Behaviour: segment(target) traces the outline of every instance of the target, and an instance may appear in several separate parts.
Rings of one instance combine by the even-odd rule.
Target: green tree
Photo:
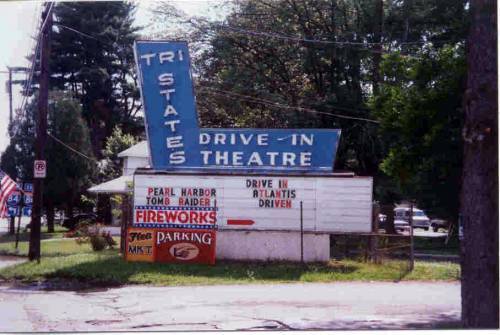
[[[105,141],[117,124],[128,133],[139,134],[143,133],[142,120],[138,113],[140,107],[136,76],[134,70],[135,65],[132,46],[138,29],[132,25],[135,6],[128,2],[60,2],[55,5],[55,27],[52,37],[50,64],[52,87],[69,92],[82,103],[82,115],[91,131],[91,138],[94,155],[100,159]]]
[[[34,114],[37,107],[35,98],[32,102],[28,103],[26,107],[25,116],[21,118],[16,118],[13,122],[12,126],[13,134],[7,147],[0,157],[0,168],[8,174],[12,178],[26,181],[30,181],[33,176],[34,148],[35,134],[35,125]]]
[[[103,151],[104,162],[103,167],[100,172],[103,180],[107,180],[119,177],[122,173],[122,164],[121,160],[118,156],[119,153],[127,149],[137,143],[138,139],[133,136],[129,134],[125,134],[120,127],[115,127],[111,135],[106,139],[106,143],[105,147]]]
[[[461,106],[465,80],[466,67],[463,44],[452,45],[437,50],[431,46],[424,48],[416,57],[407,57],[397,54],[387,56],[382,63],[382,72],[386,80],[380,87],[380,93],[372,100],[372,107],[376,116],[380,121],[380,133],[386,146],[387,154],[381,164],[382,171],[397,182],[397,190],[407,198],[416,199],[419,205],[433,215],[456,221],[458,216],[460,183],[462,164],[462,147],[461,130],[463,122],[463,114]]]
[[[80,103],[68,94],[60,92],[52,92],[51,97],[53,101],[49,106],[48,131],[50,135],[47,141],[45,152],[45,156],[48,163],[47,176],[44,182],[44,201],[46,206],[49,231],[53,229],[54,208],[65,208],[69,216],[72,217],[73,207],[79,202],[81,194],[85,193],[86,188],[90,186],[93,176],[97,170],[97,163],[93,157],[89,130],[82,116],[82,109]],[[62,144],[60,142],[76,150],[87,157],[78,154]]]
[[[181,37],[193,41],[198,109],[203,126],[297,128],[342,128],[342,134],[335,168],[352,170],[359,174],[376,175],[384,152],[375,123],[327,115],[342,114],[349,117],[372,119],[373,115],[367,103],[383,78],[378,72],[381,53],[400,51],[411,53],[418,51],[424,42],[442,45],[445,40],[463,40],[464,22],[466,8],[463,2],[453,0],[393,0],[389,1],[355,0],[244,0],[235,2],[224,21],[210,21],[199,18],[188,18],[163,4],[158,9],[167,13],[157,18],[157,22],[173,22],[177,20],[191,22],[193,30]],[[283,106],[302,106],[322,113],[308,113],[304,109],[288,108]]]
[[[96,163],[92,162],[93,158],[90,141],[89,130],[81,115],[81,107],[80,103],[67,94],[60,92],[50,92],[51,102],[49,107],[48,124],[48,133],[52,135],[64,143],[77,150],[91,159],[86,159],[67,148],[49,136],[47,140],[45,151],[45,158],[48,163],[47,176],[44,180],[44,205],[46,209],[49,231],[53,230],[54,209],[59,208],[66,209],[71,216],[74,204],[78,205],[80,195],[84,193],[96,171]],[[24,181],[31,181],[33,177],[34,145],[35,141],[35,114],[37,106],[37,101],[36,97],[27,104],[24,116],[15,120],[13,124],[14,134],[8,146],[1,156],[0,166],[13,178],[18,178]]]

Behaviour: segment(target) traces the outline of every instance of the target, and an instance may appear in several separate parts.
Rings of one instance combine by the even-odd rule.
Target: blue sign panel
[[[32,194],[24,194],[24,206],[29,207],[31,207],[33,203],[33,198]]]
[[[152,165],[156,168],[195,167],[199,165],[200,160],[194,152],[198,147],[198,136],[199,132],[196,115],[194,95],[191,77],[189,54],[186,42],[157,42],[145,41],[136,43],[136,61],[138,65],[139,71],[144,110],[146,111],[146,129],[150,146]]]
[[[23,216],[27,216],[30,217],[32,213],[32,208],[30,207],[23,207]]]
[[[19,216],[20,212],[20,209],[17,205],[17,207],[8,207],[8,216],[10,217]],[[30,217],[32,212],[32,208],[30,207],[23,207],[22,210],[22,215],[25,216]]]
[[[216,170],[273,171],[332,172],[341,130],[335,129],[201,129],[198,126],[190,67],[189,53],[186,42],[145,41],[137,41],[135,45],[136,60],[138,67],[152,167],[158,170]]]
[[[298,171],[331,172],[340,131],[324,129],[200,129],[199,147],[203,168],[218,169],[269,171]]]
[[[21,197],[20,193],[18,191],[14,191],[8,196],[7,201],[7,206],[11,207],[15,207],[19,205]]]
[[[23,183],[23,191],[26,192],[33,192],[33,184],[31,183]]]
[[[19,207],[10,207],[9,205],[8,210],[8,216],[11,217],[18,216],[19,214]]]

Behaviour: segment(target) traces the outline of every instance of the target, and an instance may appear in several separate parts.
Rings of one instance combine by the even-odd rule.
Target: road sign
[[[32,207],[33,201],[33,197],[31,193],[28,193],[24,194],[24,206],[27,207]]]
[[[34,178],[46,178],[46,161],[44,160],[35,160],[34,163]]]
[[[33,185],[34,184],[30,183],[25,182],[24,184],[23,182],[23,191],[26,192],[33,192]]]
[[[30,207],[23,207],[23,216],[31,217],[32,212],[32,208]]]
[[[8,196],[7,201],[7,206],[10,207],[16,207],[19,205],[21,197],[21,195],[19,191],[14,191]]]
[[[9,205],[8,210],[8,216],[11,217],[18,216],[19,212],[19,207],[10,207]]]
[[[340,129],[208,129],[199,127],[190,68],[190,60],[187,42],[145,41],[136,41],[135,51],[145,115],[146,127],[150,149],[152,169],[163,170],[216,171],[224,170],[257,171],[267,172],[278,171],[312,172],[332,173],[334,161],[340,135]]]

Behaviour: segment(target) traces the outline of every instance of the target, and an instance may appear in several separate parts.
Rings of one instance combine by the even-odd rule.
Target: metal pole
[[[413,222],[413,202],[411,202],[410,205],[409,225],[410,227],[410,271],[413,271],[414,267],[414,241]]]
[[[124,193],[126,194],[122,194],[122,200],[121,209],[122,213],[121,220],[121,237],[120,250],[122,254],[123,257],[125,257],[126,243],[127,234],[129,223],[129,197],[128,193]]]
[[[304,261],[303,242],[303,201],[300,201],[300,233],[301,231],[300,239],[301,257],[301,262],[303,265]]]
[[[44,152],[47,130],[47,122],[48,100],[50,40],[50,34],[52,27],[52,21],[51,4],[47,2],[42,17],[42,22],[46,23],[41,32],[42,36],[41,46],[40,73],[40,82],[38,102],[38,113],[36,134],[35,153],[36,160],[44,160]],[[40,261],[41,218],[43,202],[43,179],[35,177],[33,185],[33,202],[29,250],[28,256],[30,261],[35,260]]]
[[[16,252],[18,249],[19,238],[21,222],[22,214],[24,203],[24,192],[21,192],[20,195],[19,209],[18,222],[17,230],[16,235],[16,241],[15,246]],[[19,183],[21,184],[21,188],[23,188],[23,183]]]
[[[9,219],[9,230],[8,234],[10,235],[14,235],[15,233],[15,216],[9,216],[8,221]]]

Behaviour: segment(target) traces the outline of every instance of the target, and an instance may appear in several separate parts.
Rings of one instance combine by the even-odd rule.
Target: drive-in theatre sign
[[[188,48],[186,42],[136,41],[135,50],[144,109],[152,172],[136,173],[134,180],[134,220],[128,236],[127,259],[134,260],[214,263],[215,257],[216,229],[297,229],[298,201],[304,201],[307,229],[326,231],[340,229],[327,226],[325,217],[331,209],[324,205],[327,197],[342,198],[342,192],[332,195],[329,187],[338,182],[326,176],[331,175],[341,130],[331,129],[215,129],[199,128],[192,81]],[[351,202],[354,217],[361,211],[371,210],[371,179],[369,184],[357,185],[347,182],[358,194],[344,199]],[[346,205],[339,201],[332,208],[337,206],[341,217]],[[354,218],[354,230],[365,230]]]
[[[278,169],[290,171],[322,171],[331,172],[340,133],[340,130],[322,129],[199,129],[190,70],[190,62],[187,44],[182,42],[136,42],[137,59],[140,75],[152,167],[157,170],[174,169],[237,169],[267,171],[274,171]]]

